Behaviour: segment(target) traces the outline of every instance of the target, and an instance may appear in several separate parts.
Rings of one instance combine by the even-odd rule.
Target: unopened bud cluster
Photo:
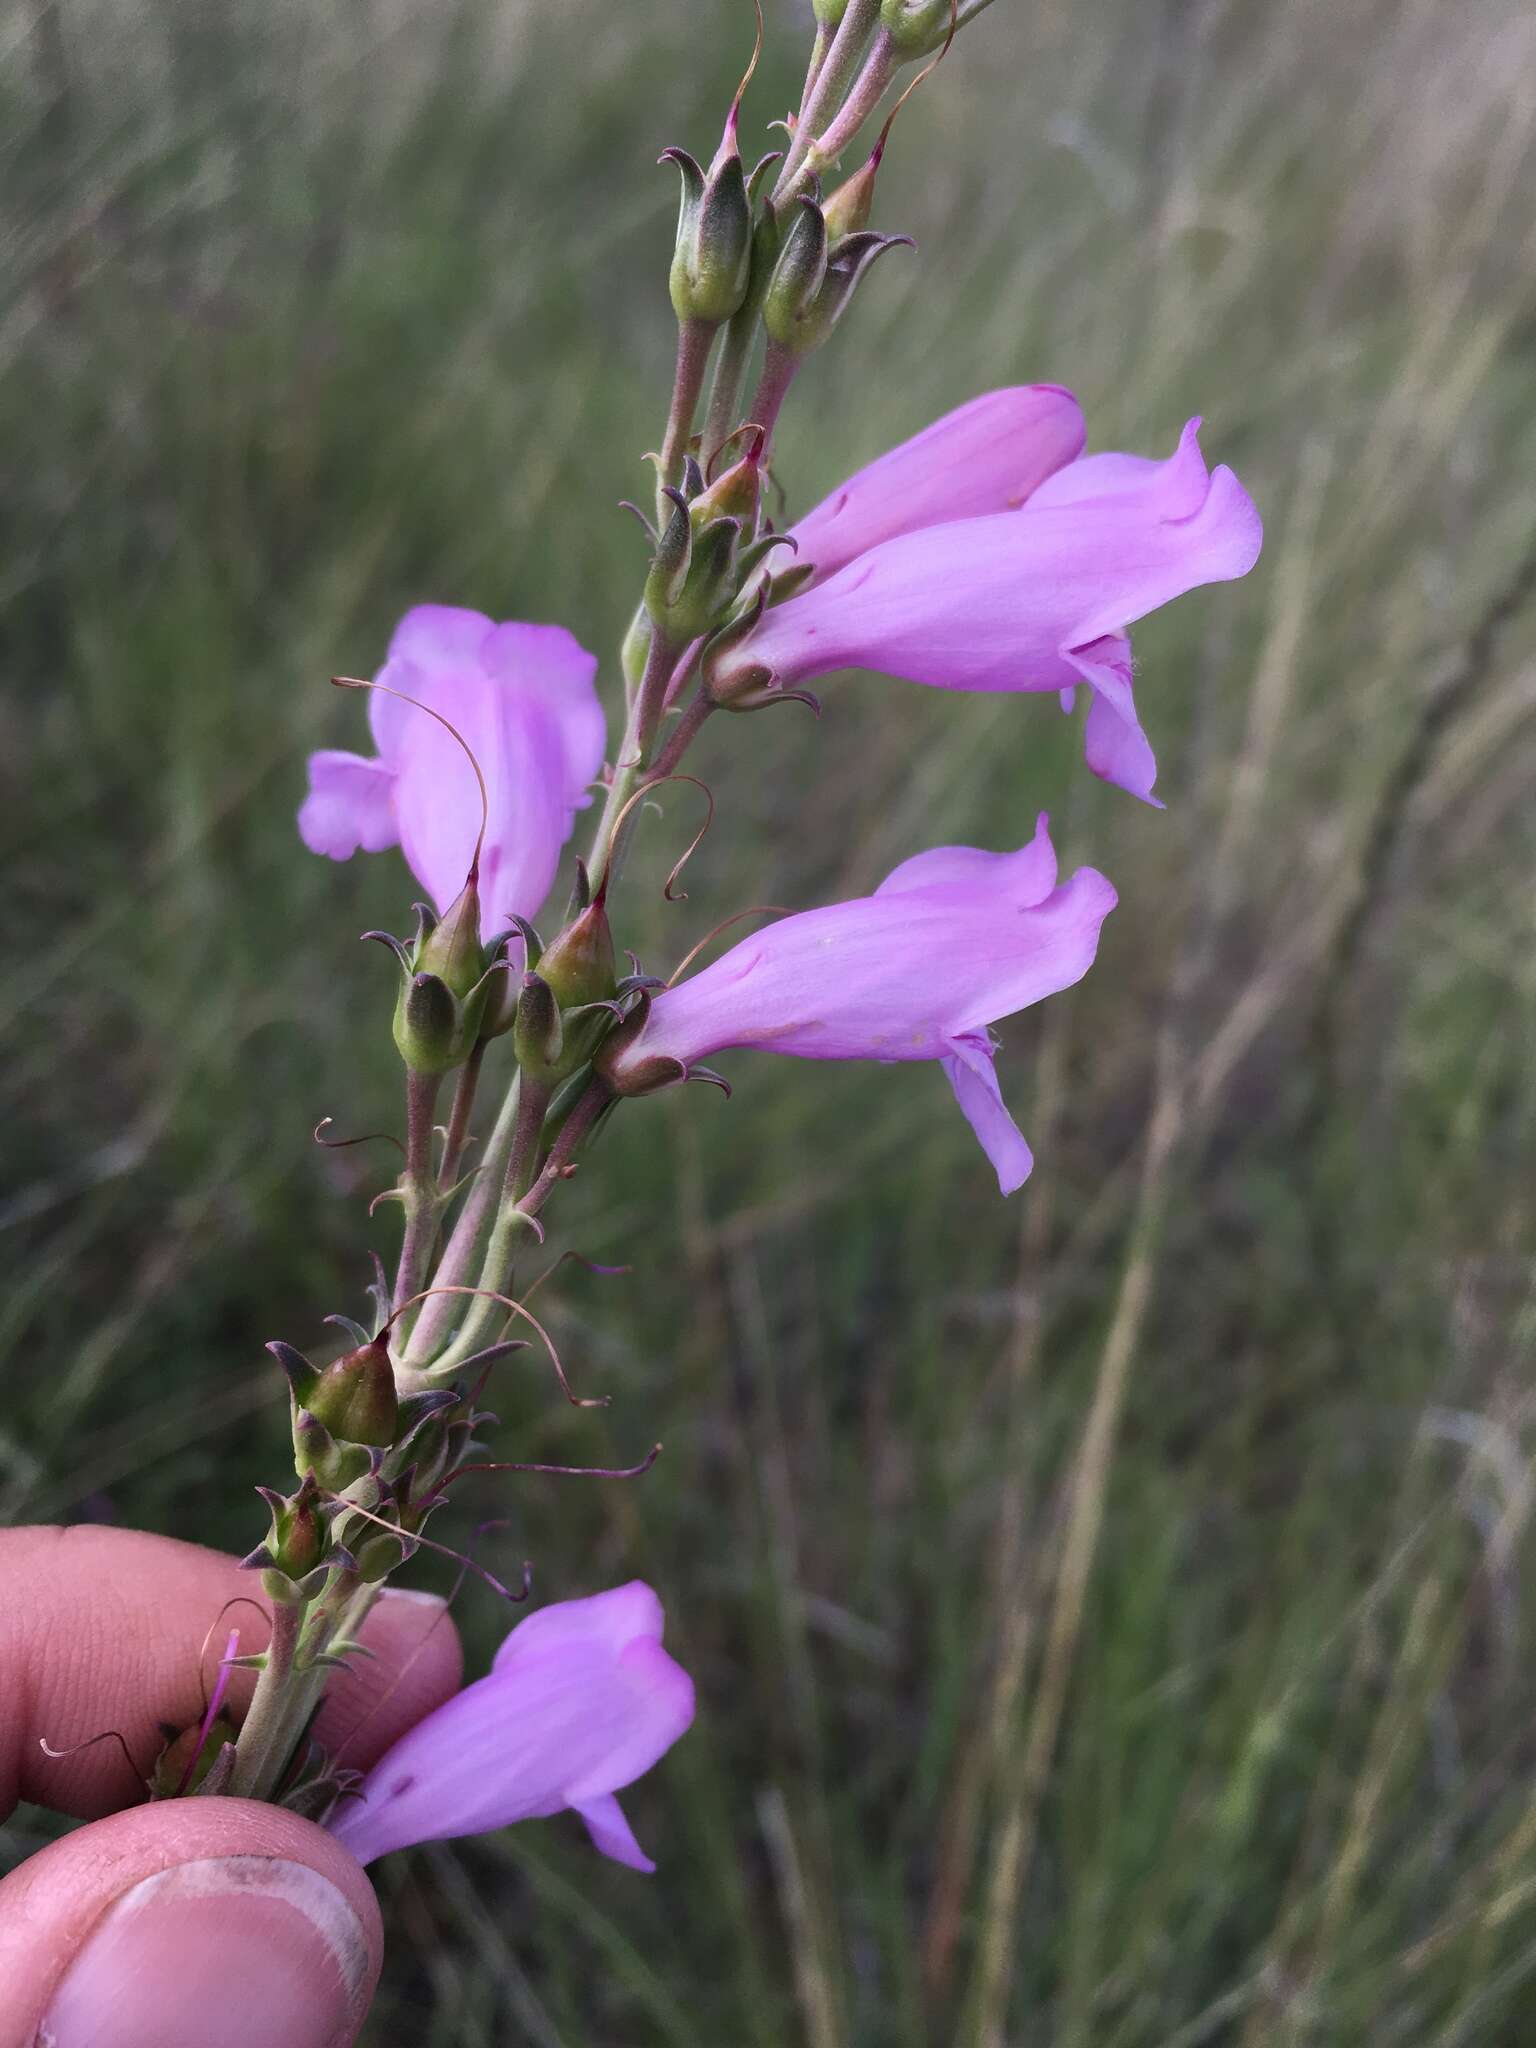
[[[364,1584],[381,1580],[414,1548],[412,1540],[442,1498],[437,1485],[466,1452],[476,1426],[457,1388],[430,1387],[401,1395],[385,1335],[369,1337],[353,1325],[359,1343],[321,1367],[284,1342],[269,1345],[289,1380],[296,1491],[286,1496],[262,1488],[272,1523],[266,1542],[243,1561],[261,1572],[268,1597],[281,1602],[309,1602],[322,1593],[332,1572],[343,1571]]]

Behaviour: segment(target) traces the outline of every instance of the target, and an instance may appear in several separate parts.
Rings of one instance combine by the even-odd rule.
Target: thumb
[[[367,2011],[379,1971],[383,1940],[376,1900],[360,1867],[335,1839],[309,1822],[272,1806],[216,1796],[137,1807],[86,1826],[37,1854],[0,1884],[0,2048],[271,2048],[349,2048]]]

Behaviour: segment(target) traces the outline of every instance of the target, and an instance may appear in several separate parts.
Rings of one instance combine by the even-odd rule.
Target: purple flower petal
[[[659,1605],[649,1588],[637,1585],[609,1595],[551,1606],[514,1629],[489,1676],[469,1686],[410,1730],[367,1775],[358,1798],[344,1802],[328,1825],[365,1864],[396,1847],[476,1833],[575,1807],[600,1849],[637,1868],[650,1868],[612,1796],[653,1765],[690,1725],[694,1714],[694,1687],[659,1643]],[[532,1645],[517,1645],[526,1630],[532,1630]]]
[[[1029,1169],[1028,1151],[1002,1106],[991,1073],[987,1026],[1080,980],[1094,958],[1101,924],[1117,899],[1107,879],[1089,868],[1054,887],[1055,857],[1043,817],[1031,844],[1009,856],[960,847],[936,849],[900,865],[872,896],[791,916],[739,943],[703,971],[655,997],[643,1028],[608,1051],[604,1070],[620,1089],[670,1061],[685,1068],[733,1046],[823,1060],[944,1061],[962,1105],[1006,1185],[1017,1186]]]
[[[573,1809],[586,1825],[594,1845],[605,1855],[644,1873],[653,1873],[657,1866],[642,1850],[616,1797],[610,1794],[583,1801],[573,1801]]]
[[[1244,576],[1257,558],[1263,535],[1258,515],[1230,469],[1206,473],[1193,421],[1169,461],[1154,464],[1118,454],[1070,463],[1041,483],[1021,509],[907,532],[871,548],[823,582],[767,612],[753,635],[721,663],[720,682],[756,670],[788,688],[844,668],[863,667],[937,687],[981,691],[1065,691],[1085,679],[1128,732],[1118,734],[1103,716],[1095,721],[1091,747],[1097,771],[1147,797],[1156,771],[1131,699],[1127,625],[1198,585]]]
[[[664,1612],[658,1594],[644,1581],[635,1580],[602,1593],[536,1610],[518,1623],[505,1638],[493,1658],[493,1671],[503,1672],[553,1644],[564,1648],[580,1640],[608,1646],[616,1656],[633,1641],[648,1640],[659,1643],[664,1634]]]
[[[298,814],[299,833],[309,850],[340,861],[360,850],[377,853],[399,842],[399,831],[392,804],[393,776],[381,762],[341,750],[320,750],[309,757],[309,792]]]
[[[1000,1191],[1005,1197],[1021,1187],[1032,1171],[1034,1156],[1002,1100],[990,1043],[979,1033],[958,1037],[942,1063],[958,1102],[998,1176]]]
[[[502,928],[514,914],[533,917],[547,894],[588,785],[602,764],[604,717],[594,689],[596,663],[563,628],[515,623],[498,626],[480,613],[454,607],[420,606],[400,621],[368,705],[380,760],[371,764],[349,755],[319,754],[312,761],[312,792],[300,821],[306,843],[337,858],[399,842],[414,873],[443,911],[463,888],[482,819],[478,785],[463,746],[419,704],[449,721],[472,751],[487,784],[488,820],[479,875],[486,928]],[[367,769],[384,787],[390,810],[389,837],[373,812],[367,830],[349,829],[366,797],[358,769]],[[353,779],[343,787],[332,762],[352,763]]]
[[[1031,385],[990,391],[954,410],[864,468],[788,530],[799,546],[796,565],[814,564],[820,582],[879,543],[903,534],[961,519],[1018,508],[1043,481],[1079,456],[1084,440],[1083,418],[1074,395],[1057,385]]]
[[[975,848],[955,846],[933,849],[908,858],[880,883],[874,893],[877,897],[924,887],[957,885],[975,893],[994,892],[1002,899],[1025,909],[1044,900],[1057,884],[1057,858],[1049,834],[1047,813],[1040,813],[1034,838],[1015,853],[994,853]]]

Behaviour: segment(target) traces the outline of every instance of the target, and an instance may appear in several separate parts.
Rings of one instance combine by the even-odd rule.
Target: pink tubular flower
[[[561,627],[513,622],[498,625],[475,611],[430,605],[408,611],[395,631],[378,683],[431,707],[460,731],[484,773],[490,810],[479,878],[486,919],[498,927],[513,913],[533,917],[547,893],[585,792],[604,759],[604,716],[594,688],[596,661]],[[414,874],[444,912],[464,886],[481,818],[479,791],[465,751],[436,719],[380,689],[369,694],[369,716],[378,758],[327,749],[310,756],[310,790],[299,814],[299,831],[309,849],[338,860],[400,844]]]
[[[736,1046],[825,1060],[940,1061],[1007,1195],[1023,1183],[1032,1168],[1030,1150],[999,1096],[989,1025],[1079,981],[1094,960],[1101,925],[1117,898],[1103,875],[1085,868],[1057,887],[1056,858],[1043,814],[1032,841],[1015,854],[995,854],[968,847],[944,847],[917,855],[896,868],[871,896],[788,917],[739,944],[697,975],[656,996],[643,1023],[621,1028],[598,1062],[619,1092],[641,1092],[677,1078],[715,1052]]]
[[[411,1729],[369,1772],[358,1796],[345,1798],[327,1825],[363,1864],[402,1846],[471,1835],[571,1808],[579,1814],[601,1852],[643,1872],[655,1867],[637,1843],[615,1795],[650,1768],[690,1726],[694,1712],[693,1683],[662,1647],[663,1612],[651,1587],[637,1580],[611,1591],[541,1609],[515,1627],[498,1652],[490,1675],[469,1685]]]
[[[710,686],[721,701],[795,687],[843,668],[864,667],[936,687],[983,691],[1060,691],[1069,708],[1074,685],[1085,681],[1094,691],[1084,736],[1092,771],[1149,801],[1157,769],[1133,702],[1128,625],[1194,587],[1246,575],[1259,554],[1263,528],[1253,504],[1229,468],[1207,472],[1193,419],[1164,463],[1121,454],[1082,455],[1081,415],[1069,392],[1043,386],[991,393],[949,415],[857,475],[791,531],[815,574],[804,589],[768,611],[749,637],[721,651],[710,670]]]
[[[794,566],[813,564],[818,584],[885,540],[950,522],[1018,509],[1045,479],[1081,455],[1086,435],[1081,411],[1072,392],[1053,384],[1001,388],[973,399],[863,468],[788,530],[797,543]]]

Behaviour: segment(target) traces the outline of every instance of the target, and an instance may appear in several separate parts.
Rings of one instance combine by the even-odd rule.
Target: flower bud
[[[696,530],[721,517],[730,517],[739,521],[743,533],[754,534],[757,529],[762,497],[762,459],[767,437],[761,428],[752,430],[747,452],[689,504],[690,517]]]
[[[463,889],[438,922],[424,929],[416,947],[412,964],[417,972],[436,976],[455,997],[463,1001],[470,995],[486,969],[479,935],[481,910],[477,872],[473,867]]]
[[[827,274],[828,240],[824,214],[815,199],[804,198],[783,239],[764,300],[763,321],[770,337],[785,347],[795,348],[804,322],[812,316]]]
[[[321,1422],[307,1408],[299,1407],[293,1418],[293,1439],[296,1471],[303,1477],[311,1475],[324,1487],[337,1492],[360,1479],[370,1466],[369,1448],[360,1444],[339,1444]]]
[[[734,316],[747,294],[752,246],[752,210],[735,132],[736,116],[733,108],[720,149],[706,174],[688,152],[677,148],[665,151],[661,159],[678,165],[682,186],[674,256],[669,277],[670,298],[679,321],[698,320],[715,327]]]
[[[617,979],[612,935],[601,894],[546,948],[539,962],[539,976],[548,986],[562,1010],[612,998]]]
[[[386,1344],[377,1338],[340,1356],[319,1373],[303,1404],[307,1410],[340,1443],[385,1447],[393,1441],[398,1419],[398,1404],[393,1367]]]
[[[559,1072],[564,1037],[559,1006],[553,992],[539,973],[526,972],[522,979],[513,1031],[514,1053],[520,1067],[536,1078],[547,1078]]]
[[[851,302],[853,294],[876,259],[894,246],[913,246],[909,236],[886,236],[869,231],[844,234],[828,252],[827,220],[822,209],[810,201],[802,201],[802,212],[786,241],[769,288],[763,319],[774,345],[790,358],[799,359],[824,343]]]
[[[468,1049],[462,1042],[459,1004],[445,982],[435,974],[419,972],[402,979],[393,1022],[393,1037],[402,1059],[413,1072],[430,1075],[445,1073],[462,1060]]]
[[[834,246],[848,236],[861,232],[867,228],[872,212],[877,174],[883,150],[883,140],[860,169],[847,178],[824,202],[823,212],[830,243]]]
[[[297,1492],[286,1498],[262,1488],[271,1516],[271,1528],[265,1549],[271,1567],[289,1580],[301,1579],[321,1564],[327,1545],[327,1532],[319,1511],[318,1490],[311,1476],[306,1476]]]
[[[813,0],[813,8],[816,20],[824,28],[835,31],[839,27],[846,12],[850,0]]]
[[[949,36],[954,15],[952,0],[882,0],[880,11],[881,28],[893,47],[898,62],[912,61],[929,54],[944,44]]]
[[[402,1546],[399,1540],[380,1532],[359,1547],[356,1554],[356,1570],[359,1580],[368,1584],[376,1584],[384,1580],[402,1560]]]
[[[387,943],[400,963],[401,979],[393,1022],[395,1044],[409,1070],[423,1076],[440,1075],[462,1063],[478,1040],[493,988],[505,977],[503,943],[500,936],[484,947],[479,936],[481,909],[477,869],[473,866],[462,890],[439,921],[425,905],[418,905],[419,927],[410,944],[382,931],[364,935]]]

